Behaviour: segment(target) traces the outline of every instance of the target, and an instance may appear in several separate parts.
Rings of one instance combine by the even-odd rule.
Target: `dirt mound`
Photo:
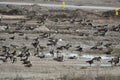
[[[37,31],[49,31],[49,29],[45,26],[38,26],[38,27],[34,29]]]

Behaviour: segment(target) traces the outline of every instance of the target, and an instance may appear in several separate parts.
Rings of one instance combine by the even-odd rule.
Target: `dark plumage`
[[[114,57],[116,58],[113,58],[107,62],[111,62],[109,63],[114,64],[115,67],[119,62],[119,57]]]
[[[43,55],[39,55],[38,57],[41,58],[45,58],[45,57],[44,53]]]
[[[76,56],[73,56],[69,57],[69,59],[77,59],[77,57]]]
[[[17,60],[17,58],[15,57],[12,58],[12,63],[15,63]]]
[[[102,59],[99,55],[99,57],[94,57],[92,60],[100,61]]]
[[[46,33],[41,34],[43,35],[38,35],[42,38],[46,38],[50,37],[50,34]]]
[[[26,58],[19,60],[22,61],[27,61],[28,59],[28,57],[24,57]]]
[[[64,58],[63,54],[62,56],[55,58],[52,59],[55,60],[59,62],[62,62]]]
[[[64,48],[64,46],[59,46],[61,47],[57,47],[57,50],[63,50]]]
[[[39,48],[43,50],[44,49],[47,47],[39,45]]]
[[[32,67],[32,64],[30,63],[26,64],[23,66],[28,67]]]
[[[92,61],[94,60],[88,60],[90,61],[85,61],[90,64],[91,67],[91,64],[95,63]]]
[[[106,43],[108,44],[103,45],[108,48],[109,47],[113,44],[111,43]]]
[[[105,51],[104,54],[110,55],[111,53],[111,51]]]
[[[10,39],[14,40],[15,38],[15,36],[13,36],[8,39]]]
[[[4,53],[0,54],[0,56],[4,57],[4,56],[7,54]]]
[[[25,67],[32,67],[32,63],[29,61],[24,61],[23,63]]]
[[[39,42],[38,39],[37,41],[35,41],[31,44],[36,48],[38,46]]]
[[[17,45],[10,44],[11,47],[16,48],[19,46]]]
[[[23,33],[19,33],[19,36],[23,36],[25,34]]]
[[[22,58],[24,55],[23,54],[19,54],[16,56]]]
[[[24,60],[22,64],[29,64],[31,62],[27,60],[25,62]]]
[[[1,61],[6,62],[7,62],[7,59],[5,58],[0,58]]]
[[[25,56],[28,57],[30,56],[30,52],[28,50],[26,53],[25,51]]]
[[[64,48],[68,50],[71,46],[72,47],[72,45],[70,45],[69,43],[65,45]]]
[[[94,46],[89,49],[91,49],[95,50],[98,49],[97,46]]]
[[[83,50],[84,49],[80,46],[75,47],[77,48],[76,51],[78,51],[82,52]]]
[[[40,52],[39,48],[36,48],[36,53],[35,51],[34,56],[39,55],[39,50]]]
[[[16,54],[16,50],[15,50],[11,53],[14,57]]]
[[[27,36],[25,36],[25,40],[29,40],[29,37]]]
[[[57,46],[57,50],[60,50],[67,49],[67,50],[71,47],[73,46],[71,45],[68,43],[68,44],[58,47]]]
[[[52,50],[50,51],[49,52],[53,57],[54,55],[54,50]]]

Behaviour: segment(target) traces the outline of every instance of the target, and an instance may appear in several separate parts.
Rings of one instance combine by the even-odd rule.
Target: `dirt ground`
[[[107,61],[111,59],[102,59],[100,63],[96,61],[91,67],[86,61],[91,59],[84,58],[70,59],[66,58],[65,57],[63,62],[58,62],[54,60],[53,61],[53,57],[46,57],[42,59],[38,58],[39,57],[34,56],[34,54],[36,50],[31,44],[32,43],[34,39],[39,38],[39,45],[46,47],[46,48],[47,49],[43,50],[44,54],[48,53],[52,50],[56,50],[57,47],[62,46],[68,44],[68,43],[73,46],[68,49],[62,50],[61,49],[61,53],[69,53],[67,54],[74,53],[80,55],[86,54],[95,55],[99,56],[104,55],[107,50],[112,49],[112,53],[106,56],[119,56],[120,54],[120,23],[119,25],[120,18],[115,16],[111,14],[110,16],[106,17],[101,14],[105,12],[98,12],[79,10],[66,10],[62,9],[58,10],[53,10],[45,8],[40,8],[37,6],[32,6],[33,9],[31,11],[31,6],[19,6],[6,6],[0,5],[1,6],[0,11],[0,16],[5,15],[3,16],[7,15],[8,18],[2,19],[1,18],[0,25],[0,54],[2,54],[2,46],[6,46],[10,47],[11,52],[13,51],[13,47],[11,47],[11,44],[15,46],[16,46],[17,56],[21,50],[22,47],[27,46],[30,50],[31,55],[29,58],[32,64],[32,67],[25,67],[22,63],[19,58],[17,58],[17,62],[13,63],[11,63],[9,59],[8,62],[4,62],[4,64],[0,59],[0,80],[70,80],[74,77],[84,77],[84,79],[83,80],[108,80],[106,79],[96,79],[96,77],[103,76],[105,76],[118,77],[120,76],[120,63],[116,66],[111,66],[109,62]],[[77,0],[65,0],[67,4],[82,5],[95,5],[116,6],[120,6],[119,4],[120,2],[116,0],[117,1],[111,0]],[[40,0],[0,0],[1,1],[10,1],[29,2],[50,3],[61,4],[61,0],[44,0],[46,1]],[[47,46],[47,42],[48,43],[50,38],[57,39],[58,39],[56,46]],[[81,46],[83,50],[82,52],[80,51],[76,51],[76,46]],[[41,23],[39,22],[43,19],[42,18],[47,15],[47,18],[45,19],[45,23]],[[40,35],[44,34],[51,35],[44,38]],[[16,16],[20,17],[21,15],[23,19],[18,19]],[[110,45],[109,47],[104,46],[107,44],[111,44]],[[5,29],[6,25],[10,29]],[[90,48],[95,47],[97,46],[97,48],[93,49]],[[83,79],[72,79],[74,80],[81,80]],[[119,80],[119,78],[115,79],[113,80]],[[14,36],[14,39],[10,38]],[[104,64],[101,67],[100,64]],[[12,17],[8,17],[9,16],[14,16]],[[17,29],[20,27],[20,30]],[[67,77],[68,79],[65,78]]]

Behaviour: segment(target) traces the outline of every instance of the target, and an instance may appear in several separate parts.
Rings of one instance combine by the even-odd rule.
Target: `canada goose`
[[[28,57],[24,57],[26,58],[19,60],[22,61],[27,61],[28,59]]]
[[[23,65],[26,67],[32,67],[32,63],[29,61],[27,62],[25,62],[27,63]]]
[[[25,62],[24,60],[22,64],[27,64],[31,62],[27,60]]]
[[[77,57],[76,56],[73,56],[69,57],[69,59],[77,59]]]
[[[11,53],[14,57],[16,54],[16,50],[15,50]]]
[[[54,50],[52,50],[48,52],[51,54],[54,58]]]
[[[119,57],[114,57],[116,58],[113,58],[107,62],[110,62],[112,64],[113,63],[115,67],[119,62]]]
[[[42,58],[45,58],[45,55],[43,54],[36,57]]]
[[[64,56],[62,54],[62,56],[55,58],[52,59],[55,60],[59,62],[63,62]]]
[[[78,48],[75,50],[82,52],[83,50],[84,49],[80,46],[75,47]]]
[[[17,60],[17,58],[15,57],[12,58],[12,63],[15,63]]]
[[[99,57],[94,57],[92,60],[100,61],[102,59],[99,55]]]
[[[7,62],[7,61],[6,57],[1,57],[3,58],[0,58],[1,61],[6,62]]]
[[[8,39],[10,39],[14,40],[15,38],[15,36],[13,36]]]
[[[95,63],[92,61],[94,60],[87,60],[89,61],[85,61],[90,64],[91,67],[91,64]]]

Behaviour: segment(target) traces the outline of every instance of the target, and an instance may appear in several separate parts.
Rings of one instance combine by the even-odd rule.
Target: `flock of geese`
[[[112,59],[107,62],[110,62],[112,64],[110,65],[117,66],[118,62],[119,64],[119,59],[120,57],[114,57],[116,58],[112,58]],[[99,55],[99,57],[95,57],[90,60],[86,61],[86,62],[90,64],[90,67],[92,63],[93,65],[94,61],[100,61],[102,59]]]
[[[21,51],[18,55],[17,52],[17,50],[15,50],[12,52],[10,52],[10,47],[4,46],[2,46],[2,54],[0,54],[0,61],[5,62],[11,61],[11,63],[15,63],[18,59],[19,58],[21,63],[26,67],[32,67],[32,64],[30,60],[29,59],[30,55],[31,57],[30,49],[27,47],[26,46],[22,47]],[[46,56],[43,52],[44,47],[40,46],[39,43],[38,38],[36,38],[36,40],[35,38],[32,44],[32,46],[36,49],[36,53],[35,51],[34,56],[41,58],[39,59],[46,58]],[[65,57],[64,57],[63,53],[62,55],[60,51],[62,48],[69,49],[67,48],[71,46],[68,44],[65,46],[61,46],[63,47],[58,48],[57,52],[56,52],[57,56],[55,56],[55,51],[53,50],[52,50],[48,52],[52,55],[53,59],[54,60],[59,62],[63,62]],[[116,66],[117,66],[117,65],[119,62],[119,57],[115,57],[113,58],[107,62],[109,62],[112,64],[110,65]],[[95,61],[101,61],[102,58],[99,56],[97,57],[95,57],[90,60],[86,61],[86,63],[90,64],[90,67],[94,62]],[[77,57],[75,56],[70,56],[69,59],[77,59]],[[82,49],[79,45],[78,48],[78,49],[82,51]],[[41,54],[38,53],[42,52],[41,53]]]
[[[65,49],[65,50],[69,50],[70,47],[72,47],[72,45],[68,43],[65,45],[57,46],[56,48],[57,42],[60,40],[55,38],[50,37],[50,34],[46,33],[43,34],[36,38],[34,40],[33,38],[31,45],[35,51],[33,55],[42,59],[42,58],[46,58],[46,54],[43,52],[46,50],[46,46],[41,46],[39,40],[39,38],[48,38],[48,43],[45,45],[50,46],[54,46],[56,47],[55,51],[54,49],[49,51],[50,55],[54,58],[52,59],[59,62],[63,62],[65,58],[65,55],[64,55],[60,52]],[[12,44],[8,47],[9,46],[2,46],[2,51],[0,55],[0,61],[5,62],[11,61],[11,63],[15,63],[17,60],[21,60],[19,61],[26,67],[32,67],[32,64],[30,60],[29,59],[30,55],[31,56],[30,48],[29,48],[26,46],[22,46],[21,50],[20,48],[20,52],[18,55],[17,50],[19,50],[15,47],[17,46]],[[117,65],[119,62],[119,57],[115,57],[108,61],[108,62],[112,64],[110,65],[116,66],[117,66]],[[94,62],[95,61],[101,61],[102,58],[99,56],[97,57],[95,57],[90,60],[86,61],[85,62],[89,64],[90,64],[90,67]],[[76,46],[75,49],[76,47],[76,51],[82,52],[83,50],[84,49],[80,46]],[[70,56],[67,58],[72,59],[77,59],[77,57],[75,56]],[[105,44],[107,45],[103,45],[107,48],[113,44]],[[97,46],[94,46],[89,49],[98,49]],[[15,38],[15,36],[10,37],[8,38],[14,40]],[[10,50],[12,46],[14,48],[12,52]],[[29,38],[27,37],[24,39],[28,40]],[[111,52],[109,52],[109,51],[105,53],[107,54]]]
[[[20,58],[21,63],[26,67],[32,67],[32,63],[29,59],[30,55],[31,57],[30,49],[28,47],[24,46],[22,48],[20,54],[17,54],[17,49],[16,49],[12,52],[10,52],[10,47],[6,46],[2,46],[2,53],[0,55],[0,61],[5,62],[11,61],[11,63],[15,63],[15,62],[20,59],[17,58]],[[93,33],[93,36],[105,36],[106,32],[111,31],[120,32],[120,25],[114,25],[110,27],[110,29],[106,27],[109,27],[108,23],[107,25],[100,25],[96,26],[94,25],[92,20],[82,19],[73,18],[69,18],[67,21],[67,19],[63,22],[68,21],[70,22],[68,23],[74,24],[78,23],[76,24],[83,26],[90,26],[94,29],[96,29],[96,32]],[[64,58],[64,54],[63,56],[60,51],[62,51],[64,49],[68,50],[68,49],[73,46],[72,45],[68,43],[68,44],[61,46],[57,47],[55,52],[55,50],[52,50],[48,52],[52,55],[53,59],[54,60],[59,62],[63,62],[65,57]],[[35,51],[36,50],[36,52],[34,54],[34,56],[41,58],[41,59],[46,57],[46,56],[43,52],[45,48],[44,46],[40,46],[39,43],[39,38],[35,38],[32,43],[32,48],[33,46]],[[56,45],[58,41],[58,39],[49,38],[47,45],[48,46],[56,46]],[[25,24],[26,21],[22,20],[24,21],[20,21],[18,24],[14,25],[18,27],[14,30],[22,30],[26,26],[22,25]],[[100,57],[95,57],[90,60],[86,61],[85,62],[89,64],[90,64],[90,67],[94,62],[95,61],[101,61],[102,58],[99,56]],[[119,57],[115,57],[108,61],[108,62],[115,66],[119,63]],[[43,15],[44,16],[41,16],[37,23],[39,24],[43,24],[43,25],[45,24],[47,20],[47,16]],[[47,38],[51,35],[47,33],[45,33],[39,36],[42,38]],[[81,46],[77,46],[76,49],[76,51],[82,52],[83,50]],[[55,23],[59,22],[58,23],[62,21],[62,20],[58,19],[60,18],[55,18],[55,19],[51,21],[54,21]],[[32,27],[26,27],[26,28],[26,30],[34,30],[34,28]],[[98,48],[98,46],[95,46],[90,49],[100,49],[100,50],[103,48]],[[68,58],[70,59],[76,59],[76,56],[72,56],[70,57]],[[11,40],[15,39],[15,36],[11,36],[13,37],[10,37]],[[107,44],[109,45],[104,45],[107,47],[108,47],[113,44]],[[26,35],[25,39],[27,40],[29,39]],[[5,39],[0,39],[0,41],[5,41]],[[106,54],[110,54],[109,50],[108,52],[107,50]],[[9,27],[7,27],[6,30],[9,30]],[[14,9],[12,13],[16,12],[16,9],[14,12]],[[20,36],[25,35],[21,33]],[[56,52],[57,56],[55,56],[55,54]],[[11,44],[11,46],[15,46],[13,45]],[[38,53],[42,52],[41,53],[41,54]]]

